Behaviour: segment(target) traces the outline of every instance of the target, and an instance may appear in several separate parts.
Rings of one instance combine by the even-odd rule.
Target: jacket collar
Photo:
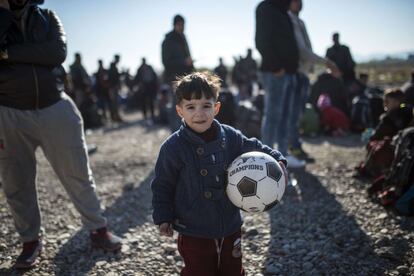
[[[178,135],[183,137],[184,139],[193,144],[201,145],[203,144],[207,144],[205,141],[190,129],[186,125],[184,119],[180,128],[178,131]],[[213,143],[217,141],[224,142],[225,142],[225,134],[224,130],[221,125],[218,121],[214,119],[212,125],[218,128],[218,134],[217,139],[210,143]]]

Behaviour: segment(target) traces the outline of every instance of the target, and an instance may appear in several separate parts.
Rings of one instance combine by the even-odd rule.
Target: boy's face
[[[399,100],[387,97],[385,97],[384,100],[384,110],[386,111],[393,110],[400,107],[400,102]]]
[[[176,106],[176,110],[179,116],[184,119],[187,125],[193,130],[198,133],[202,133],[209,129],[213,121],[214,117],[218,114],[220,107],[220,102],[216,102],[213,98],[207,100],[204,96],[199,99],[194,99],[188,100],[184,99]]]

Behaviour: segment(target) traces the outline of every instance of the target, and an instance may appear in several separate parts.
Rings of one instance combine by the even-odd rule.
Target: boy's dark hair
[[[384,93],[384,98],[394,99],[399,101],[402,102],[404,101],[404,96],[405,96],[403,92],[399,89],[392,88],[387,90]]]
[[[180,77],[174,82],[176,101],[177,104],[181,103],[182,100],[201,99],[203,95],[207,99],[215,98],[213,99],[217,101],[220,88],[221,79],[218,76],[207,71],[203,72],[197,72],[193,73]]]

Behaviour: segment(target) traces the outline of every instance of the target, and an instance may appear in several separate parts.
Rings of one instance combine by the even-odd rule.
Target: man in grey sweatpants
[[[34,266],[42,249],[42,243],[40,233],[41,220],[36,189],[36,164],[35,149],[40,147],[67,191],[70,198],[81,215],[84,226],[91,231],[90,234],[93,245],[109,251],[119,250],[121,243],[120,239],[106,230],[106,220],[102,215],[100,204],[95,191],[95,185],[88,159],[81,115],[71,99],[65,95],[57,77],[54,73],[54,68],[61,66],[66,57],[66,40],[62,25],[55,12],[37,7],[43,1],[25,0],[0,0],[0,178],[2,179],[4,192],[14,220],[16,229],[23,242],[23,250],[16,262],[16,267],[25,268]]]

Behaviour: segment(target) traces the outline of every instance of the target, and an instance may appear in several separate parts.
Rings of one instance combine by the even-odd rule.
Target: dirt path
[[[315,275],[319,274],[340,275],[367,275],[378,274],[401,275],[414,274],[414,219],[396,216],[368,200],[363,183],[352,178],[352,168],[363,156],[362,145],[356,136],[334,139],[319,138],[306,141],[305,148],[317,159],[315,163],[307,165],[306,170],[292,172],[297,181],[297,185],[289,188],[281,204],[267,213],[251,215],[245,213],[244,236],[244,261],[248,275]],[[145,127],[138,114],[133,113],[126,116],[130,123],[120,127],[95,132],[87,136],[87,142],[98,144],[98,151],[90,156],[91,165],[94,172],[98,191],[112,230],[125,239],[122,251],[118,255],[90,250],[86,231],[82,230],[78,214],[68,199],[65,192],[40,151],[38,155],[40,162],[38,168],[38,190],[43,217],[45,248],[40,266],[23,275],[178,275],[182,262],[176,251],[173,239],[160,238],[151,222],[151,193],[149,185],[160,144],[169,134],[167,129],[156,127]],[[0,194],[0,275],[21,275],[12,268],[14,258],[20,253],[20,246],[4,196]]]

